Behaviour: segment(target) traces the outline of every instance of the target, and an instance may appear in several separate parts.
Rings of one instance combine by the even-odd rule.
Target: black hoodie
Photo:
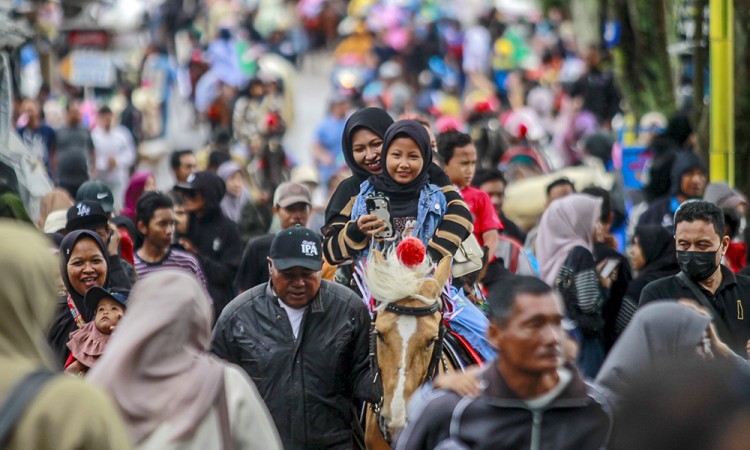
[[[209,292],[214,304],[216,319],[226,305],[234,298],[235,294],[233,283],[241,259],[243,247],[237,225],[223,214],[220,205],[225,193],[225,183],[219,176],[211,172],[205,171],[196,173],[190,183],[190,189],[201,193],[204,203],[201,217],[191,213],[187,237],[197,249],[197,255],[206,278]]]
[[[673,232],[673,216],[680,203],[675,199],[679,195],[685,196],[681,191],[681,179],[684,174],[696,168],[700,169],[707,173],[707,169],[705,164],[698,155],[690,151],[681,151],[676,154],[674,162],[671,169],[671,185],[670,194],[662,197],[654,201],[639,219],[638,225],[661,225]]]

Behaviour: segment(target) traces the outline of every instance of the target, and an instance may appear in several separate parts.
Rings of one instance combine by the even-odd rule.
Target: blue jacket
[[[415,227],[412,236],[420,239],[426,247],[433,236],[445,213],[447,206],[446,199],[439,186],[432,184],[428,184],[419,192],[417,215]],[[368,195],[376,192],[375,188],[368,181],[364,181],[360,186],[360,192],[356,199],[352,208],[351,219],[356,221],[360,216],[368,214],[365,200]],[[366,255],[367,251],[362,253]]]

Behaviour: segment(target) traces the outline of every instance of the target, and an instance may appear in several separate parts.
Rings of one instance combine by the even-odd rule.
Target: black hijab
[[[663,227],[659,225],[638,225],[635,230],[635,235],[639,240],[639,245],[645,260],[645,264],[640,273],[649,272],[655,272],[678,267],[676,256],[675,242],[673,236]]]
[[[381,192],[389,197],[393,201],[402,201],[417,198],[422,188],[428,184],[429,180],[428,171],[432,164],[432,153],[429,134],[421,123],[413,120],[399,120],[389,127],[385,134],[381,158],[383,169],[381,174],[371,176],[369,179],[377,191]],[[417,145],[420,150],[423,161],[422,169],[415,179],[407,184],[401,184],[395,181],[389,173],[386,166],[387,154],[395,140],[404,137],[412,139]]]
[[[347,165],[351,170],[353,175],[341,182],[329,200],[325,213],[326,226],[335,219],[353,198],[359,194],[361,184],[371,176],[370,172],[358,165],[354,159],[352,138],[355,132],[359,129],[364,128],[370,130],[382,139],[389,126],[393,125],[393,120],[385,110],[374,107],[368,107],[359,110],[352,114],[346,123],[342,138],[342,150]]]
[[[108,264],[104,287],[108,287],[111,269],[106,247],[98,235],[90,230],[77,230],[68,234],[62,241],[60,245],[61,265],[60,271],[63,282],[69,294],[85,321],[90,321],[93,315],[87,312],[85,308],[84,297],[73,289],[67,271],[67,264],[70,259],[73,248],[77,242],[84,238],[89,238],[94,240],[101,250],[104,257]],[[56,359],[60,365],[66,362],[69,352],[67,345],[70,334],[78,329],[77,325],[68,307],[66,297],[60,297],[58,301],[57,312],[48,334],[48,341],[55,354]]]
[[[626,296],[637,304],[643,289],[648,283],[659,279],[677,274],[680,269],[677,262],[674,238],[662,225],[638,225],[635,230],[635,236],[638,237],[639,243],[645,262],[638,275],[628,286]]]
[[[353,135],[358,129],[363,128],[370,130],[379,137],[383,138],[387,130],[394,122],[390,115],[384,109],[373,107],[368,107],[359,110],[352,114],[346,123],[342,138],[342,148],[344,157],[347,165],[351,170],[354,176],[358,181],[357,186],[365,180],[371,175],[369,171],[359,166],[354,159],[353,154]]]
[[[75,291],[69,278],[67,269],[67,265],[72,255],[73,248],[81,239],[88,238],[92,239],[100,249],[104,259],[108,264],[104,287],[108,286],[110,270],[109,265],[109,258],[107,250],[99,235],[89,230],[77,230],[67,234],[60,244],[60,248],[61,262],[60,271],[62,279],[68,293],[73,300],[80,313],[83,314],[85,320],[90,320],[89,314],[85,309],[84,299],[85,293],[81,294]]]

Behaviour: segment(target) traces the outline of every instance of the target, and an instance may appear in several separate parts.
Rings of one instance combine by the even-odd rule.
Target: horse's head
[[[425,380],[431,365],[433,370],[437,368],[437,360],[441,355],[437,344],[440,338],[440,328],[442,319],[440,294],[449,275],[451,258],[443,258],[432,278],[427,276],[431,270],[431,264],[427,262],[417,268],[408,269],[401,267],[393,254],[386,260],[378,251],[373,251],[366,273],[369,288],[374,297],[380,302],[374,328],[377,360],[383,387],[383,401],[379,419],[381,430],[394,437],[406,424],[406,407],[408,399]]]

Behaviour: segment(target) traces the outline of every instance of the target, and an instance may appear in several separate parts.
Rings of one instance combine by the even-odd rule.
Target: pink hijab
[[[93,383],[102,387],[112,395],[124,416],[131,437],[136,444],[142,441],[166,421],[174,425],[172,440],[181,440],[190,438],[223,391],[223,375],[225,363],[208,353],[213,313],[207,295],[195,278],[183,271],[167,270],[157,272],[135,284],[128,301],[128,309],[112,336],[104,353],[87,377]]]
[[[143,194],[148,179],[153,177],[153,174],[149,171],[140,171],[133,174],[126,190],[122,215],[126,216],[135,221],[136,207],[138,201]]]
[[[600,216],[602,199],[582,194],[573,194],[554,201],[545,211],[540,221],[538,236],[536,242],[536,253],[543,280],[552,286],[560,268],[571,250],[579,245],[591,251],[593,247],[593,237],[595,225]]]

